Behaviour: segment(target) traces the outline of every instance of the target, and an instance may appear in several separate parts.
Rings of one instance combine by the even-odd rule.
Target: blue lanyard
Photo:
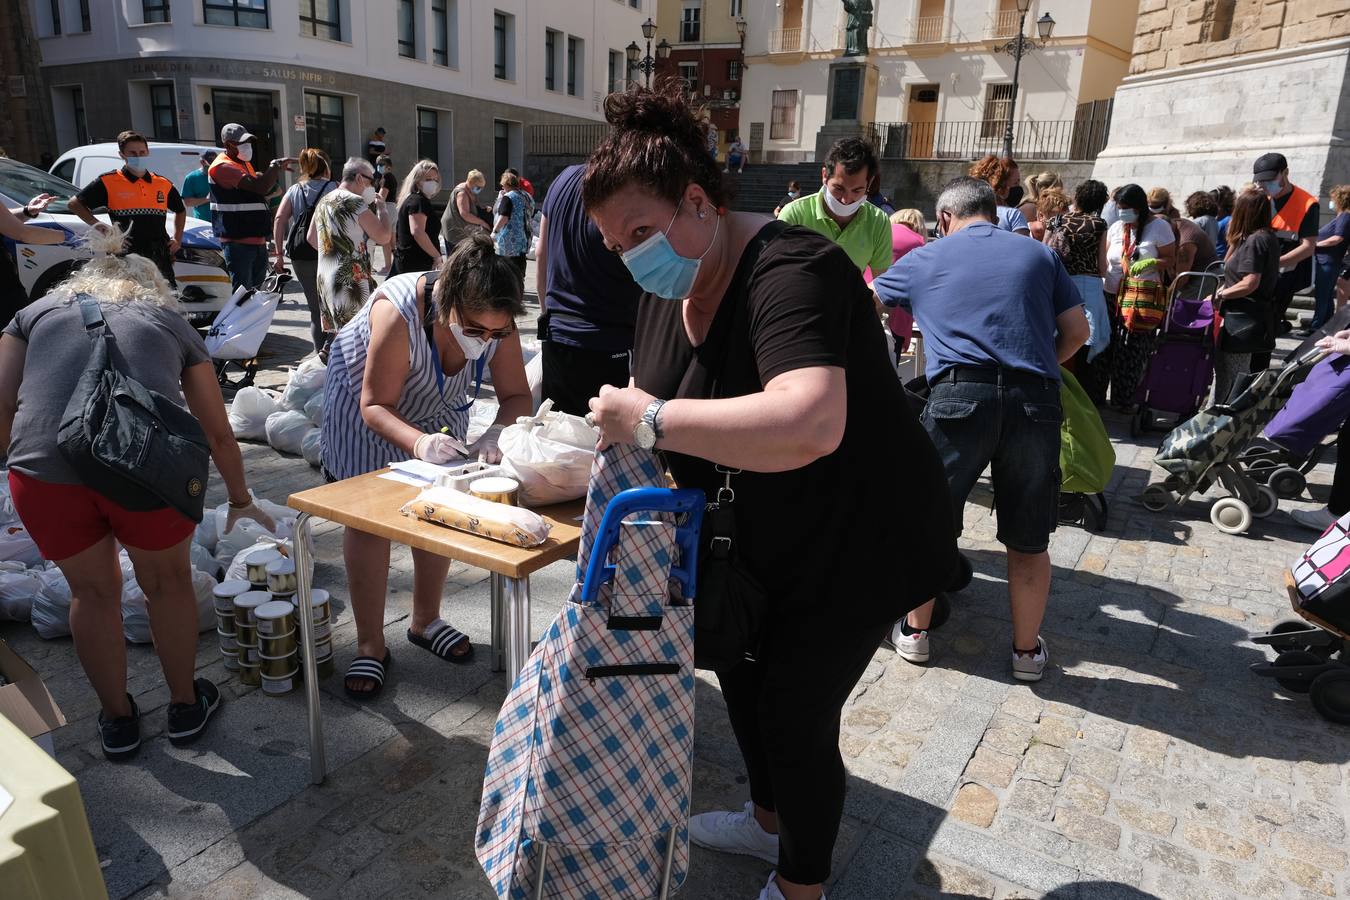
[[[451,411],[456,413],[465,411],[471,408],[478,398],[481,388],[483,373],[486,361],[483,356],[474,361],[475,371],[475,379],[473,397],[467,402],[461,406],[455,407],[450,407]],[[438,393],[445,403],[444,392],[445,374],[442,367],[437,349],[433,340],[431,345],[433,368],[436,377]]]

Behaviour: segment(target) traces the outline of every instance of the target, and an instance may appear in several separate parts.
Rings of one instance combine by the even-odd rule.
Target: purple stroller
[[[1212,272],[1186,272],[1187,280],[1179,291],[1174,281],[1166,314],[1155,347],[1135,395],[1137,410],[1130,427],[1131,436],[1136,437],[1157,429],[1156,413],[1172,414],[1173,421],[1163,427],[1189,419],[1201,408],[1207,399],[1214,372],[1214,332],[1215,318],[1213,298],[1220,285],[1220,277]]]

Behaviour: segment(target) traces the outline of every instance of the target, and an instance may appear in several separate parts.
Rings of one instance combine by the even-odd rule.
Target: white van
[[[121,168],[123,164],[114,141],[75,147],[61,155],[50,169],[51,174],[82,188],[104,173]],[[199,167],[201,156],[206,151],[225,152],[219,148],[201,144],[152,142],[149,145],[148,169],[172,182],[175,187],[181,190],[184,177]]]

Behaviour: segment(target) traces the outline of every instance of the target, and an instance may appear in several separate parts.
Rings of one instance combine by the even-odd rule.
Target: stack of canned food
[[[213,590],[216,619],[216,627],[220,649],[226,670],[232,672],[240,672],[240,655],[237,638],[238,633],[234,602],[236,597],[252,589],[248,581],[241,580],[230,580],[216,585]]]

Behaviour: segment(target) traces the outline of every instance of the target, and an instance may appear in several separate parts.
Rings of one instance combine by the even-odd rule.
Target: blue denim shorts
[[[965,502],[985,467],[991,467],[996,503],[999,541],[1011,550],[1031,554],[1045,551],[1058,520],[1058,497],[1061,481],[1059,456],[1062,413],[1059,382],[1014,372],[1001,383],[940,381],[932,386],[922,419],[944,465],[958,529],[962,522]]]

